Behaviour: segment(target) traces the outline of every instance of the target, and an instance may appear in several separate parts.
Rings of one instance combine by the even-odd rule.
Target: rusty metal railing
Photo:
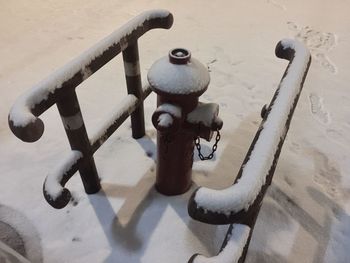
[[[169,29],[173,22],[173,17],[170,12],[163,10],[153,10],[143,13],[133,19],[59,70],[17,99],[10,112],[8,119],[10,128],[17,137],[26,142],[33,142],[38,140],[44,132],[44,122],[38,117],[52,106],[56,104],[64,126],[72,151],[53,172],[47,176],[43,187],[44,197],[52,207],[61,208],[66,206],[71,197],[69,190],[64,188],[67,181],[79,170],[86,193],[90,194],[98,192],[101,188],[95,165],[93,154],[126,119],[131,115],[132,131],[133,138],[139,138],[145,135],[143,100],[152,92],[148,86],[142,87],[139,62],[138,45],[138,39],[149,30],[157,28]],[[81,83],[120,53],[123,53],[124,68],[128,94],[120,106],[120,110],[114,115],[112,120],[106,122],[92,138],[88,137],[75,89]]]
[[[277,57],[289,60],[287,68],[269,106],[264,106],[261,113],[263,119],[245,158],[233,185],[223,190],[214,190],[206,188],[200,188],[195,191],[189,200],[188,211],[191,217],[199,221],[211,224],[231,224],[218,255],[212,258],[210,262],[244,262],[256,220],[260,210],[263,199],[272,180],[279,156],[296,106],[311,62],[310,53],[304,45],[294,40],[282,40],[277,44],[275,52]],[[196,254],[188,261],[193,263],[207,262],[204,256]],[[206,195],[212,199],[205,201]],[[228,257],[230,261],[222,260]]]

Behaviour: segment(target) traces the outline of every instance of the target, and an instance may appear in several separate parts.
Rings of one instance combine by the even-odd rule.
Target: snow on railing
[[[78,169],[79,171],[87,194],[99,192],[100,184],[93,157],[94,153],[127,118],[131,116],[133,138],[139,138],[145,135],[143,100],[152,92],[148,86],[142,88],[137,41],[143,34],[152,29],[159,28],[169,29],[174,21],[171,13],[165,10],[152,10],[143,13],[133,19],[104,39],[35,86],[17,99],[10,111],[8,119],[10,128],[17,137],[26,142],[33,142],[38,140],[44,132],[44,122],[38,117],[56,103],[70,144],[73,151],[59,168],[46,178],[44,186],[44,195],[47,201],[55,208],[62,208],[69,202],[70,192],[63,186]],[[93,138],[89,139],[86,130],[75,89],[81,83],[120,53],[123,53],[124,68],[128,93],[129,94],[113,114],[95,134]],[[77,151],[82,155],[77,158]]]
[[[54,170],[49,173],[45,180],[43,188],[44,196],[49,204],[56,208],[62,208],[71,200],[71,195],[68,189],[64,188],[66,183],[78,170],[80,161],[82,160],[83,156],[81,152],[73,150],[68,154],[66,156],[57,166]]]
[[[172,26],[173,18],[170,12],[163,10],[153,10],[143,13],[133,19],[107,37],[55,72],[17,99],[10,112],[9,117],[10,128],[15,135],[23,141],[30,142],[38,140],[41,136],[44,130],[44,125],[39,116],[59,100],[68,89],[73,89],[117,55],[136,43],[137,39],[150,30],[154,28],[163,28],[168,29]],[[129,71],[134,68],[140,68],[129,64],[134,61],[125,61],[125,67],[127,75],[132,75]]]
[[[225,244],[222,248],[218,255],[209,258],[202,255],[198,254],[193,255],[187,263],[238,263],[241,256],[244,252],[244,249],[247,249],[246,245],[250,234],[250,227],[242,224],[232,224],[226,237],[227,239]]]
[[[261,114],[263,119],[250,147],[236,178],[232,186],[222,190],[215,190],[207,188],[200,188],[195,191],[189,200],[188,211],[191,217],[199,221],[211,224],[231,224],[230,228],[223,244],[223,254],[229,244],[231,228],[239,223],[250,227],[250,237],[253,230],[261,205],[264,196],[268,187],[271,183],[272,179],[283,143],[286,135],[306,77],[311,61],[311,57],[309,52],[303,44],[295,40],[284,39],[277,44],[275,52],[277,57],[289,60],[289,63],[277,90],[274,95],[271,102],[268,107],[264,107]],[[238,261],[228,261],[231,262],[243,262],[246,254],[246,248]],[[250,238],[248,238],[246,246],[248,247]],[[217,262],[213,258],[209,258],[214,260],[209,262]]]
[[[99,125],[96,126],[99,128],[92,132],[92,135],[90,139],[91,148],[94,153],[120,126],[137,108],[142,102],[151,92],[150,85],[145,85],[142,89],[142,95],[143,97],[141,101],[134,95],[130,94],[125,97],[124,100],[119,103],[111,112],[108,116],[107,120],[103,120]]]

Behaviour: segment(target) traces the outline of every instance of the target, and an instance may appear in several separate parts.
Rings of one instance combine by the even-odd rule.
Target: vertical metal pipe
[[[75,90],[71,89],[72,90],[67,91],[64,96],[61,96],[57,103],[58,110],[60,114],[68,139],[72,150],[77,150],[83,153],[83,158],[79,166],[79,170],[81,177],[86,193],[91,194],[98,192],[101,189],[100,182],[93,157],[93,154],[84,123],[79,104]]]
[[[131,44],[129,44],[127,48],[123,51],[123,57],[125,74],[128,94],[132,94],[136,96],[140,100],[142,100],[142,86],[139,61],[138,45],[137,40]],[[132,134],[133,138],[137,139],[143,137],[145,134],[145,130],[144,111],[143,100],[139,105],[137,109],[131,114]]]

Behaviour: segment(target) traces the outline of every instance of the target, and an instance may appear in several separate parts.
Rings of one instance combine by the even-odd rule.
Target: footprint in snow
[[[323,101],[323,98],[319,96],[319,95],[315,93],[310,93],[312,94],[309,94],[310,107],[312,115],[314,116],[316,120],[317,120],[323,124],[327,125],[331,122],[331,118],[329,112],[325,109]]]
[[[309,49],[315,61],[316,61],[325,69],[329,71],[334,74],[337,73],[337,67],[330,59],[327,55],[328,52],[334,48],[337,44],[337,38],[336,34],[328,32],[321,32],[316,30],[309,26],[302,27],[293,22],[287,22],[289,29],[295,32],[295,38],[304,43]]]
[[[282,4],[277,1],[273,0],[267,0],[267,4],[268,3],[284,11],[288,10],[287,9],[286,6]]]
[[[331,197],[335,198],[339,197],[339,194],[342,194],[342,189],[340,189],[341,178],[341,174],[336,165],[336,164],[329,160],[328,156],[316,149],[312,149],[311,153],[314,159],[314,164],[315,170],[314,177],[314,181],[325,189],[325,190]]]
[[[318,61],[321,65],[322,67],[328,70],[332,73],[337,73],[337,69],[336,67],[324,53],[315,53],[314,56]]]

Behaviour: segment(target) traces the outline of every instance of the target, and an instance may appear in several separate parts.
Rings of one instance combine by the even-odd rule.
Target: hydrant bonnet
[[[154,63],[148,73],[148,80],[153,90],[160,95],[165,93],[167,94],[180,95],[192,95],[199,96],[204,93],[208,86],[210,81],[208,70],[204,65],[194,58],[191,57],[191,53],[187,50],[182,48],[175,48],[169,52],[169,55],[160,59]]]

